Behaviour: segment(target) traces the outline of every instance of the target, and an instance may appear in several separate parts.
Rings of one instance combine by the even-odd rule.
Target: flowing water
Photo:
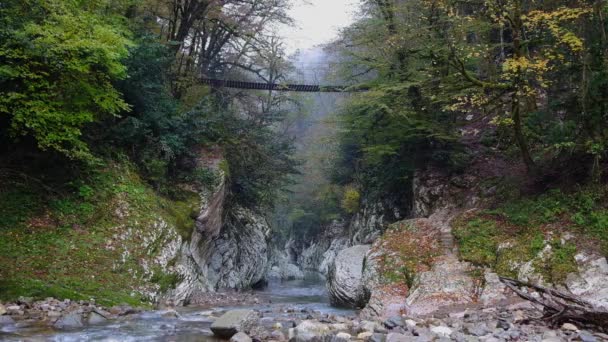
[[[32,327],[28,328],[6,327],[0,334],[0,341],[55,341],[59,342],[84,341],[184,341],[218,341],[209,329],[213,319],[209,318],[212,312],[215,316],[225,310],[237,308],[250,308],[262,312],[263,317],[259,323],[270,326],[275,322],[287,322],[292,319],[299,318],[305,318],[306,314],[315,311],[323,314],[350,315],[355,313],[351,310],[338,309],[330,307],[324,281],[320,277],[308,276],[306,279],[279,283],[273,283],[263,290],[257,292],[256,297],[260,299],[260,303],[266,303],[253,306],[206,308],[187,307],[178,309],[180,317],[163,317],[163,311],[157,311],[145,312],[124,320],[111,321],[105,324],[69,331],[59,331]]]

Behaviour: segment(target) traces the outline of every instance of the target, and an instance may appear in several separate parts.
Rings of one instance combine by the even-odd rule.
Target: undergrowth
[[[488,210],[462,216],[453,223],[455,236],[459,243],[460,258],[476,265],[494,268],[499,274],[512,277],[516,276],[520,266],[531,260],[534,269],[550,282],[562,282],[568,274],[576,270],[574,257],[581,248],[594,250],[604,255],[608,255],[608,193],[605,187],[595,186],[568,193],[557,190],[553,190],[539,196],[509,200],[493,210]],[[574,237],[568,240],[561,237],[569,235]],[[545,248],[551,250],[542,253]]]
[[[98,303],[109,305],[124,303],[141,305],[147,301],[135,289],[147,282],[156,282],[161,288],[166,289],[175,283],[174,275],[156,272],[152,279],[142,279],[143,271],[139,262],[143,258],[149,258],[154,251],[146,250],[138,239],[125,242],[115,238],[127,229],[144,232],[161,219],[175,227],[181,236],[187,239],[194,224],[194,212],[200,200],[197,194],[185,191],[176,199],[161,197],[142,181],[129,163],[124,162],[108,162],[106,166],[92,172],[84,179],[68,184],[68,191],[52,192],[35,182],[28,183],[4,178],[0,184],[0,300],[11,300],[21,296],[37,298],[54,297],[62,299],[95,299]],[[130,251],[129,255],[122,254],[126,248]]]

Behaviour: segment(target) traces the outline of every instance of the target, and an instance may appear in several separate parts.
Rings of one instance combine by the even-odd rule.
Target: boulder
[[[82,327],[84,326],[82,319],[81,313],[74,311],[68,313],[60,318],[54,323],[54,327],[58,329],[72,329]]]
[[[0,304],[0,316],[4,315],[8,312],[7,311],[4,305]]]
[[[366,255],[370,248],[370,245],[358,245],[346,249],[340,252],[336,257],[328,272],[328,291],[332,305],[357,308],[364,307],[369,299],[369,294],[363,283],[363,273]]]
[[[211,331],[217,336],[224,338],[230,338],[234,335],[240,332],[248,333],[258,320],[258,315],[255,311],[251,310],[239,309],[241,310],[232,310],[227,312],[216,320],[215,320],[211,326]]]
[[[299,324],[290,334],[290,341],[299,342],[319,342],[324,341],[326,337],[330,335],[331,331],[329,327],[325,324],[318,322],[307,320]]]

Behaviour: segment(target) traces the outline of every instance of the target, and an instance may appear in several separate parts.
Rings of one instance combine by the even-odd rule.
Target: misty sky
[[[283,36],[287,38],[288,49],[291,53],[299,49],[305,50],[319,44],[325,43],[336,37],[339,29],[346,26],[352,22],[354,13],[360,0],[301,0],[296,2],[291,12],[292,17],[296,20],[296,27],[285,27],[281,29],[279,33]]]

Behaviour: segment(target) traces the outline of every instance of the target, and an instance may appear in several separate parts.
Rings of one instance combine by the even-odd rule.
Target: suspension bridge
[[[288,92],[301,92],[316,93],[320,92],[331,93],[336,93],[357,92],[366,91],[367,89],[361,87],[343,86],[327,86],[303,84],[284,84],[268,83],[250,82],[231,80],[225,80],[205,78],[201,80],[203,84],[209,85],[213,87],[220,87],[240,89],[255,90],[281,91]]]

